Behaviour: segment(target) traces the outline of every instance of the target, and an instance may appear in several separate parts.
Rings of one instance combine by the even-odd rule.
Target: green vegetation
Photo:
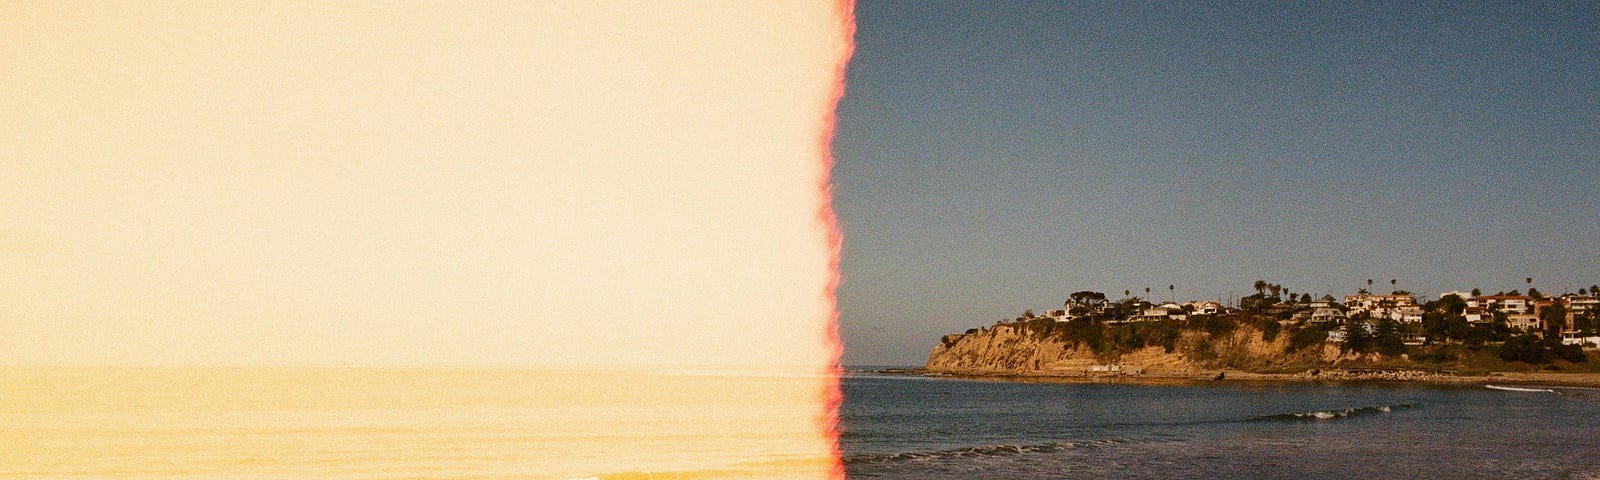
[[[1558,359],[1573,363],[1583,363],[1588,359],[1579,345],[1563,345],[1553,339],[1542,339],[1532,334],[1526,334],[1514,337],[1504,343],[1500,348],[1498,354],[1499,358],[1508,362],[1520,362],[1537,365],[1544,365],[1549,364]]]
[[[1466,372],[1509,371],[1548,369],[1600,372],[1600,361],[1591,362],[1581,346],[1561,344],[1562,332],[1576,332],[1583,336],[1600,336],[1600,309],[1590,308],[1568,317],[1565,296],[1520,310],[1480,305],[1454,294],[1419,305],[1403,290],[1342,305],[1331,294],[1318,297],[1260,279],[1253,285],[1255,292],[1240,299],[1239,309],[1220,308],[1216,303],[1153,304],[1125,289],[1121,300],[1112,301],[1098,291],[1073,292],[1063,308],[1038,315],[1030,309],[1014,321],[1026,334],[1086,348],[1104,359],[1154,346],[1212,367],[1288,369],[1323,365],[1322,346],[1332,342],[1344,356],[1338,362],[1382,368],[1419,368]],[[1242,327],[1265,343],[1282,342],[1282,356],[1262,355],[1258,348],[1240,349],[1243,335],[1234,336]],[[1534,313],[1542,328],[1528,329],[1509,327],[1510,313]],[[1600,287],[1579,290],[1579,295],[1600,293]],[[1535,289],[1528,289],[1535,296],[1551,299]],[[1518,316],[1519,327],[1531,318]],[[1519,295],[1516,289],[1503,295]],[[1475,287],[1473,297],[1482,295]]]
[[[1177,340],[1181,338],[1182,330],[1181,322],[1171,320],[1156,322],[1144,322],[1114,325],[1109,325],[1091,318],[1083,318],[1065,322],[1058,322],[1048,319],[1038,319],[1024,323],[1023,327],[1033,335],[1086,346],[1098,355],[1106,355],[1127,353],[1149,346],[1160,346],[1169,354],[1176,349]]]
[[[1306,326],[1306,327],[1295,329],[1291,335],[1289,343],[1286,347],[1286,353],[1293,353],[1310,347],[1316,345],[1321,345],[1327,338],[1327,330],[1314,326]]]

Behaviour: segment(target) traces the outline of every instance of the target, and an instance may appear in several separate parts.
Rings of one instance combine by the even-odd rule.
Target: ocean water
[[[1519,479],[1600,478],[1600,389],[1554,388],[1555,392],[1503,392],[1477,386],[1446,388],[1413,385],[1201,383],[1165,386],[1112,384],[1020,383],[852,373],[842,380],[841,439],[848,478],[961,479],[1073,478],[1252,479],[1452,478]]]
[[[0,479],[648,479],[827,479],[833,468],[831,438],[818,432],[827,422],[827,377],[741,372],[648,372],[430,369],[0,369]],[[1298,478],[1600,478],[1600,390],[1570,388],[1529,392],[1396,385],[1203,383],[1167,386],[996,382],[854,373],[841,379],[840,438],[848,478],[954,479],[959,478]]]
[[[743,372],[675,373],[581,371],[437,369],[86,368],[0,369],[0,479],[630,479],[712,479],[825,478],[833,467],[832,439],[821,435],[829,378]]]

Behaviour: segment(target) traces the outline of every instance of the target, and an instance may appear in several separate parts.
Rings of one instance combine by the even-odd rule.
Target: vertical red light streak
[[[824,293],[829,306],[829,317],[824,327],[825,342],[830,350],[823,395],[823,411],[820,426],[827,442],[831,445],[831,462],[829,478],[844,480],[845,474],[839,442],[839,409],[843,400],[840,382],[843,371],[841,363],[843,344],[839,335],[837,291],[841,281],[840,267],[842,248],[842,237],[832,205],[831,171],[833,167],[832,142],[835,132],[837,107],[846,90],[846,72],[854,50],[854,36],[856,27],[854,15],[854,0],[837,0],[836,11],[841,24],[844,43],[836,62],[833,87],[824,107],[823,126],[819,141],[819,154],[822,165],[819,186],[821,204],[818,214],[828,242],[829,260],[828,279]]]

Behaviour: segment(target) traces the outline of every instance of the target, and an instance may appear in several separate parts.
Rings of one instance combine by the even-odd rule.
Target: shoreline
[[[1457,375],[1415,370],[1338,369],[1333,368],[1294,373],[1261,373],[1229,369],[1213,370],[1189,374],[1162,373],[1020,372],[992,371],[934,372],[923,369],[887,369],[872,372],[882,374],[992,381],[1005,381],[1025,383],[1056,383],[1158,385],[1182,385],[1186,386],[1264,383],[1315,383],[1417,385],[1449,387],[1481,387],[1485,385],[1544,386],[1600,388],[1600,373],[1512,372],[1491,372],[1485,375]]]

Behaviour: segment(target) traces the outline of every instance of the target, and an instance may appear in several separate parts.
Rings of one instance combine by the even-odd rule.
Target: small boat
[[[1485,385],[1485,388],[1502,391],[1525,392],[1557,393],[1554,389],[1546,388],[1513,387],[1510,386]]]

